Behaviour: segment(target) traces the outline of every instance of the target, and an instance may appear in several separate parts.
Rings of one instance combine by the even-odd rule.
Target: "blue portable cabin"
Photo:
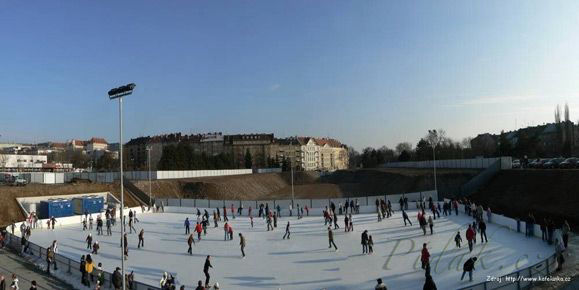
[[[65,199],[50,199],[46,201],[41,201],[38,211],[39,217],[41,219],[45,219],[53,217],[57,218],[62,217],[66,217],[74,215],[73,210],[72,204],[71,200]]]
[[[81,215],[87,213],[89,214],[102,212],[104,205],[104,198],[97,196],[86,196],[73,199],[74,213]]]

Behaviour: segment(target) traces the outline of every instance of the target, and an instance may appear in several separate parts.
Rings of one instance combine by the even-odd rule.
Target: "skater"
[[[228,226],[229,239],[232,240],[233,240],[233,233],[234,235],[233,229],[231,225]]]
[[[226,223],[227,222],[229,221],[227,215],[227,211],[226,206],[223,206],[223,219]]]
[[[217,228],[218,226],[218,216],[216,212],[214,210],[213,214],[214,218],[214,227]]]
[[[140,233],[139,231],[138,240],[139,240],[138,243],[138,248],[142,247],[140,246],[144,247],[144,229],[141,229]]]
[[[97,255],[98,255],[98,251],[100,248],[99,242],[98,241],[94,241],[96,242],[93,244],[92,252],[90,253]]]
[[[309,209],[307,205],[305,206],[306,214],[308,217],[309,215]]]
[[[87,278],[87,286],[90,287],[90,282],[94,282],[94,277],[93,273],[94,265],[93,260],[90,254],[89,253],[86,257],[85,265],[86,269],[87,277],[90,277],[90,281],[89,283]]]
[[[128,240],[127,233],[125,233],[123,237],[122,244],[123,242],[124,252],[124,259],[127,260],[128,258]]]
[[[285,233],[283,237],[283,239],[286,239],[286,235],[289,240],[290,238],[290,221],[288,221],[286,227]]]
[[[424,242],[421,254],[421,257],[422,269],[426,269],[429,264],[430,253],[429,252],[427,248],[427,244],[425,243]]]
[[[87,230],[87,220],[85,219],[82,220],[82,224],[83,228],[82,229],[83,231]]]
[[[426,235],[426,226],[427,222],[425,216],[424,218],[424,213],[420,214],[419,212],[418,220],[421,228],[423,232],[423,235]]]
[[[269,214],[271,213],[267,214],[267,231],[273,231],[272,220],[271,214]]]
[[[185,235],[189,234],[190,232],[190,222],[188,218],[189,217],[187,217],[184,223],[185,229]]]
[[[428,272],[425,275],[425,282],[423,286],[423,290],[437,290],[436,284],[435,283],[431,275],[430,276],[430,271],[426,271]]]
[[[209,273],[209,268],[213,268],[211,263],[210,260],[211,255],[208,255],[205,262],[203,270],[205,277],[206,277],[205,282],[205,287],[209,287],[210,276]]]
[[[348,215],[344,215],[345,231],[346,232],[350,231],[349,230],[349,219]]]
[[[568,243],[569,237],[570,227],[567,221],[568,220],[565,220],[562,226],[561,233],[562,231],[562,238],[565,249],[566,248],[568,247]]]
[[[328,227],[328,232],[329,248],[334,247],[337,252],[338,248],[335,243],[334,240],[333,236],[333,232],[331,228],[332,227]]]
[[[471,282],[473,281],[472,277],[472,273],[474,269],[475,271],[474,265],[477,260],[477,257],[473,257],[471,258],[470,258],[464,263],[463,268],[463,273],[461,278],[461,282],[463,280],[466,273],[468,272],[469,276],[469,281]]]
[[[334,229],[338,229],[340,228],[338,224],[337,217],[336,213],[334,211],[333,213],[333,219],[334,225]]]
[[[473,246],[473,242],[474,238],[476,235],[476,233],[471,226],[470,224],[468,228],[466,231],[466,237],[468,244],[469,248],[469,252],[472,252]]]
[[[479,224],[479,228],[481,239],[481,243],[484,242],[488,243],[488,239],[486,233],[486,223],[481,219]]]
[[[200,223],[196,223],[195,230],[197,233],[198,239],[200,242],[201,238],[201,234],[203,230],[203,228]]]
[[[278,218],[276,213],[274,211],[273,216],[273,227],[276,228],[277,228],[277,220]]]
[[[380,278],[378,278],[377,281],[377,285],[375,286],[375,290],[387,290],[387,286],[384,284],[382,279]]]
[[[89,230],[92,231],[93,229],[93,220],[94,222],[92,215],[93,214],[90,214],[89,219]]]
[[[233,219],[237,218],[235,217],[235,213],[234,204],[231,204],[231,214]]]
[[[433,234],[433,229],[434,223],[433,225],[433,220],[432,216],[429,216],[428,221],[429,226],[431,235]]]
[[[51,247],[48,247],[46,251],[46,257],[47,267],[47,271],[46,269],[47,274],[50,274],[50,268],[52,263],[53,265],[54,258],[54,254]]]
[[[544,220],[540,225],[540,229],[542,233],[542,239],[543,241],[547,241],[547,229],[546,227],[547,221],[545,218]]]
[[[87,277],[86,266],[85,255],[83,255],[81,256],[80,265],[80,269],[79,269],[81,273],[81,284],[90,287],[88,283]]]
[[[114,272],[113,271],[112,279],[112,283],[115,289],[115,290],[119,290],[122,288],[122,284],[123,278],[121,273],[121,269],[118,267],[117,266]]]
[[[460,235],[460,231],[458,231],[454,239],[456,244],[456,247],[461,248],[461,245],[462,239]]]
[[[364,231],[361,235],[361,242],[363,250],[363,254],[368,254],[368,232],[369,231],[365,230]]]
[[[368,246],[369,254],[373,254],[373,244],[374,246],[372,235],[369,235],[368,240]]]
[[[555,245],[556,257],[557,265],[556,272],[558,272],[562,270],[562,265],[565,261],[563,254],[563,250],[564,250],[562,242],[557,238],[555,240]]]
[[[112,227],[111,229],[112,224],[112,220],[109,218],[106,219],[107,235],[111,236],[112,234]]]
[[[187,239],[188,247],[188,251],[187,251],[191,256],[192,254],[192,245],[195,244],[194,238],[192,233],[191,235],[190,233],[188,240]]]
[[[412,224],[406,212],[404,211],[406,210],[402,210],[402,214],[405,226],[408,224],[406,222],[407,220],[411,227],[412,225]]]
[[[251,229],[252,227],[253,229],[254,225],[253,216],[250,216]]]
[[[101,215],[97,216],[97,222],[96,220],[97,226],[97,235],[103,235],[102,226],[103,228],[103,222],[101,216],[99,216]]]
[[[353,221],[352,214],[349,214],[349,226],[348,224],[349,228],[349,231],[353,231]]]
[[[85,240],[87,244],[87,249],[92,249],[92,245],[93,239],[91,234],[90,232]]]
[[[209,219],[204,216],[201,223],[202,228],[203,232],[203,235],[206,236],[207,234],[208,220]]]
[[[224,241],[227,241],[228,237],[229,228],[229,224],[226,222],[225,221],[224,228]]]
[[[246,241],[244,235],[243,237],[242,233],[239,233],[240,243],[240,247],[242,255],[242,258],[245,258],[245,254],[244,250],[246,245]]]
[[[293,213],[293,207],[291,203],[289,206],[289,216],[291,217]]]

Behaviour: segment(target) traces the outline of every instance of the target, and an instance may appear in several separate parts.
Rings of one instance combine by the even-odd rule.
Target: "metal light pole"
[[[435,191],[437,191],[437,185],[436,166],[436,162],[435,149],[439,142],[439,138],[438,133],[436,130],[429,130],[429,140],[433,149],[433,159],[434,179],[434,183]]]
[[[148,165],[148,170],[149,188],[149,208],[153,207],[152,206],[152,195],[151,176],[151,164],[150,162],[151,146],[147,146],[146,151],[147,149],[148,155],[148,159],[147,157]]]
[[[295,205],[294,204],[295,195],[294,190],[294,182],[293,165],[293,160],[290,160],[291,182],[292,201],[292,209]],[[293,144],[293,143],[294,142],[290,141],[290,151]],[[295,151],[294,154],[295,156]],[[291,158],[294,159],[296,158]],[[293,155],[292,157],[294,157]]]
[[[127,85],[112,89],[108,93],[110,100],[119,99],[119,141],[120,175],[121,199],[120,215],[121,223],[120,225],[121,229],[121,255],[122,283],[122,289],[125,290],[126,289],[125,278],[124,255],[126,246],[124,242],[124,217],[123,213],[124,203],[124,193],[123,152],[123,122],[122,111],[123,97],[132,94],[133,88],[134,90],[136,84],[132,83]]]

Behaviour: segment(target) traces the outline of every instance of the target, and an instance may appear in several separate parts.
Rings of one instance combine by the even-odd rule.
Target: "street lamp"
[[[429,134],[428,138],[433,150],[433,159],[434,179],[434,187],[436,192],[437,190],[437,186],[436,167],[436,162],[435,149],[439,142],[440,142],[440,138],[439,133],[435,130],[428,130]]]
[[[147,158],[148,164],[148,170],[149,188],[149,210],[152,206],[152,196],[151,177],[151,164],[150,159],[152,147],[151,146],[147,146],[146,149],[148,154]]]
[[[126,246],[123,239],[124,237],[124,217],[123,213],[124,203],[124,187],[123,164],[123,122],[122,111],[123,97],[132,94],[133,90],[137,86],[133,83],[131,83],[120,87],[114,88],[108,91],[108,95],[110,100],[119,99],[119,142],[120,176],[121,198],[120,216],[121,218],[121,255],[122,283],[122,289],[125,290],[126,288],[125,278],[124,255]]]

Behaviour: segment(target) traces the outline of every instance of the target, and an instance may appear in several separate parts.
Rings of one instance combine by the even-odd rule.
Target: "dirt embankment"
[[[294,190],[296,198],[319,198],[392,194],[430,190],[435,187],[432,170],[408,169],[366,169],[362,170],[350,170],[338,171],[330,175],[320,177],[316,172],[296,172],[294,178]],[[278,199],[291,197],[291,173],[278,173],[216,177],[210,177],[174,180],[159,180],[152,183],[153,196],[171,198],[200,198],[223,199]],[[460,186],[465,183],[479,172],[475,170],[438,170],[437,175],[438,188],[445,195],[451,195],[457,192]],[[133,182],[145,192],[149,192],[149,185],[148,181]]]
[[[471,196],[474,201],[490,206],[493,211],[515,217],[526,217],[529,212],[533,213],[537,221],[542,221],[546,217],[554,218],[555,222],[559,223],[566,219],[571,223],[575,230],[579,230],[579,170],[506,170],[501,172],[496,176],[483,188]]]
[[[95,184],[84,182],[76,183],[57,185],[48,185],[32,184],[22,187],[0,186],[0,226],[5,226],[11,223],[13,220],[20,221],[25,218],[20,207],[15,198],[22,197],[45,196],[72,194],[103,192],[112,192],[116,197],[120,199],[120,187],[118,183],[114,184]],[[125,204],[130,207],[139,205],[129,194],[125,194]]]

